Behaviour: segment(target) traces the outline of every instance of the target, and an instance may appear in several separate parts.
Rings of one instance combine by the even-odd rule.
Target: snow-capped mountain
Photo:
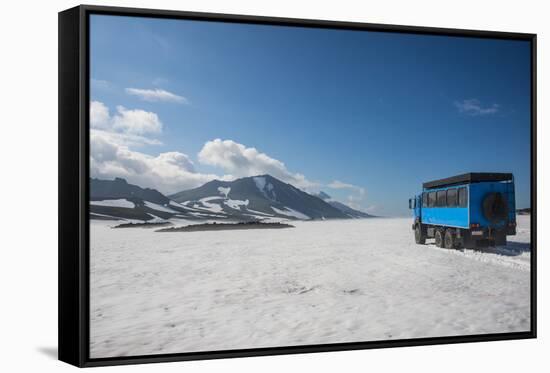
[[[193,218],[192,210],[179,205],[171,200],[161,193],[154,189],[142,188],[136,185],[128,184],[125,179],[117,178],[113,180],[92,179],[90,181],[90,217],[96,219],[131,219],[149,221],[167,219],[174,217],[178,217]]]
[[[340,203],[331,200],[329,196],[322,192],[317,196],[309,194],[287,183],[281,181],[269,175],[262,175],[229,181],[213,180],[199,187],[166,196],[154,189],[144,188],[131,184],[120,178],[110,180],[90,179],[90,217],[96,219],[128,219],[148,221],[156,221],[173,218],[196,219],[209,219],[233,221],[254,221],[270,219],[293,219],[305,220],[338,219],[370,217],[370,215],[352,209]]]
[[[180,192],[169,196],[174,201],[184,206],[207,211],[211,213],[223,214],[240,219],[257,219],[273,217],[307,220],[312,219],[322,219],[349,218],[349,216],[316,196],[311,195],[289,184],[283,182],[269,175],[262,175],[251,177],[247,177],[228,182],[228,181],[213,180],[197,188]]]
[[[374,216],[358,210],[352,208],[345,204],[338,201],[331,199],[333,198],[326,193],[322,191],[314,195],[323,200],[332,206],[338,209],[351,218],[369,218]]]

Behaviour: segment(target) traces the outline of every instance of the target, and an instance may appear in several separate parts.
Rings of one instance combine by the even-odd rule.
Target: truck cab
[[[411,209],[413,213],[414,222],[421,221],[421,215],[422,211],[421,207],[422,197],[420,194],[409,199],[409,209]]]

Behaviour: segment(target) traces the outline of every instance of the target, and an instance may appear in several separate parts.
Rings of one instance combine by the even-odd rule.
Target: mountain
[[[332,206],[339,210],[345,214],[350,218],[366,218],[373,217],[373,215],[368,214],[358,210],[352,208],[340,202],[334,200],[326,193],[322,191],[314,195],[319,198],[323,200]]]
[[[229,181],[213,180],[197,188],[186,190],[167,196],[154,189],[146,188],[131,184],[119,177],[112,180],[90,179],[90,217],[94,219],[119,219],[149,221],[156,221],[174,218],[197,220],[256,221],[271,219],[311,220],[326,219],[341,219],[369,217],[371,216],[353,209],[338,202],[332,201],[326,193],[321,192],[317,196],[309,194],[287,183],[281,181],[269,175],[261,175]]]
[[[197,188],[180,192],[168,197],[174,201],[184,206],[199,209],[240,219],[257,219],[273,217],[304,220],[319,219],[350,218],[347,214],[319,198],[281,181],[269,175],[258,175],[260,176],[247,177],[231,181],[213,180]]]
[[[126,182],[126,180],[119,178],[112,180],[103,180],[91,178],[90,181],[90,217],[96,219],[132,219],[149,221],[167,219],[174,217],[193,218],[191,210],[177,204],[155,189],[143,188]]]
[[[132,197],[133,197],[149,201],[160,204],[167,204],[170,200],[161,193],[154,189],[146,188],[142,188],[138,186],[127,183],[125,179],[120,178],[116,178],[113,180],[106,180],[94,179],[92,178],[90,182],[90,200],[114,199]]]
[[[331,197],[329,195],[322,191],[318,192],[320,193],[313,193],[313,195],[325,201],[327,201],[331,200]]]

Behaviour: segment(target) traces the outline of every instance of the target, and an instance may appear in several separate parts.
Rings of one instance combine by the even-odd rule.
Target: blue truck
[[[449,249],[470,248],[481,248],[506,244],[507,236],[516,234],[516,215],[514,178],[512,173],[468,173],[423,183],[423,191],[409,200],[409,207],[413,212],[414,221],[412,226],[416,244],[426,244],[426,239],[434,238],[436,246]]]

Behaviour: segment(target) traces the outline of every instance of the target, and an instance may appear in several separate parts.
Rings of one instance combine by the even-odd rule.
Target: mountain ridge
[[[90,178],[90,216],[95,219],[117,219],[155,221],[176,218],[197,220],[258,221],[278,219],[289,220],[313,220],[358,218],[370,216],[342,204],[342,206],[332,204],[328,195],[322,192],[327,201],[299,189],[268,174],[240,178],[232,181],[212,180],[198,187],[181,191],[167,196],[155,189],[145,188],[132,184],[121,178],[110,180]]]
[[[265,214],[282,217],[286,216],[305,219],[323,219],[344,218],[348,217],[340,211],[324,201],[268,174],[246,177],[230,181],[213,180],[200,187],[176,193],[168,196],[173,200],[179,203],[198,204],[205,198],[218,199],[222,197],[231,201],[236,201],[248,209]],[[230,201],[229,208],[236,209],[232,206]],[[229,210],[224,207],[224,211]]]

